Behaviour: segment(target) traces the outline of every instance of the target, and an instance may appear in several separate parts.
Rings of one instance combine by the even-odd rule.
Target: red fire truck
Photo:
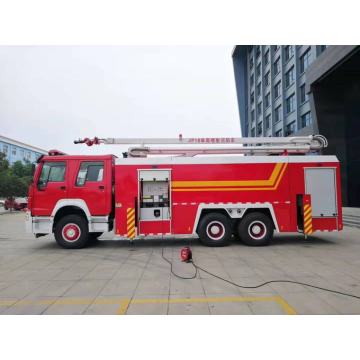
[[[40,157],[29,192],[27,219],[27,229],[38,237],[44,235],[54,233],[57,243],[64,248],[81,248],[104,232],[113,230],[119,239],[166,238],[199,238],[202,243],[209,246],[225,246],[235,237],[252,246],[269,244],[274,232],[300,232],[306,236],[316,231],[338,231],[343,229],[339,162],[335,156],[320,155],[321,150],[328,145],[326,139],[319,135],[304,137],[270,138],[199,138],[137,139],[97,138],[80,140],[75,143],[98,144],[139,144],[131,148],[121,158],[111,155],[66,155],[57,151],[50,151],[48,156]],[[152,148],[144,145],[159,144],[164,145],[176,143],[182,146],[175,148]]]

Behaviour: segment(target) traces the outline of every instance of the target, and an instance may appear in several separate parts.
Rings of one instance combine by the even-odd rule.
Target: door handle
[[[105,186],[101,185],[99,187],[100,190],[104,190],[105,188]]]
[[[61,191],[62,190],[66,190],[66,186],[60,186]]]

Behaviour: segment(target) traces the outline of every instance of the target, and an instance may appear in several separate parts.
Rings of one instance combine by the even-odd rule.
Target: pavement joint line
[[[117,315],[125,315],[130,304],[160,304],[165,303],[169,304],[192,303],[212,303],[247,302],[275,302],[289,315],[297,315],[295,309],[280,296],[271,296],[269,297],[232,297],[188,298],[175,298],[171,299],[165,298],[156,298],[132,299],[126,298],[122,299],[116,298],[102,299],[74,298],[46,299],[35,301],[29,299],[25,299],[17,301],[11,300],[0,300],[0,306],[13,306],[36,305],[88,305],[92,304],[101,305],[114,305],[119,304],[119,307],[116,312]]]
[[[125,315],[129,306],[131,302],[131,299],[124,299],[121,303],[121,304],[117,310],[116,315]]]

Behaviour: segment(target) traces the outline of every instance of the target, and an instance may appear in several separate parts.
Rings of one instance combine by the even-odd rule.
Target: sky
[[[176,137],[181,133],[185,137],[218,137],[241,136],[231,53],[232,46],[23,46],[0,46],[0,134],[45,149],[58,149],[70,154],[89,154],[110,153],[119,154],[125,147],[104,145],[90,148],[84,145],[73,145],[73,139],[88,137]]]

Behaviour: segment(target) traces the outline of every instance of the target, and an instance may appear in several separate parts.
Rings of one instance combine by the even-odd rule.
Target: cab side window
[[[65,178],[66,163],[64,162],[44,162],[38,183],[38,186],[42,187],[46,186],[48,182],[63,182]]]
[[[82,162],[79,170],[76,182],[76,186],[84,186],[87,181],[92,182],[101,182],[103,179],[104,163],[102,162]]]

